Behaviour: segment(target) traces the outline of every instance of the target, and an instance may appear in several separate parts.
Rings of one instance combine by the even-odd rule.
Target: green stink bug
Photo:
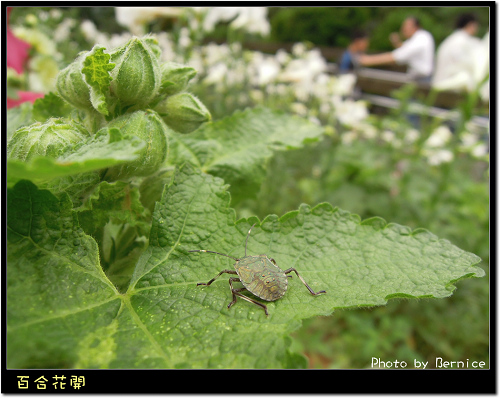
[[[197,286],[202,285],[208,286],[224,273],[230,274],[239,276],[229,278],[229,283],[233,299],[227,307],[230,308],[236,303],[237,296],[264,309],[266,316],[269,316],[267,306],[251,298],[240,293],[245,290],[266,301],[275,301],[283,297],[287,290],[288,286],[287,276],[291,278],[290,272],[295,272],[301,281],[307,288],[311,294],[315,296],[327,292],[323,290],[316,293],[311,288],[299,274],[295,268],[290,268],[284,271],[277,266],[276,261],[264,254],[253,256],[247,256],[247,245],[250,234],[255,224],[248,231],[245,244],[245,256],[240,259],[224,254],[213,251],[203,250],[191,250],[188,252],[197,252],[218,254],[232,259],[236,261],[234,265],[235,270],[224,270],[206,283],[198,283]],[[233,288],[233,282],[241,282],[244,288]]]

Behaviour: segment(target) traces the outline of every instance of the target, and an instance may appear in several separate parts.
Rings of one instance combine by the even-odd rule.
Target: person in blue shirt
[[[369,43],[369,38],[366,32],[357,30],[352,33],[351,38],[351,42],[342,56],[340,61],[339,68],[340,73],[348,73],[353,71],[354,69],[353,57],[361,54],[365,52],[368,47]]]

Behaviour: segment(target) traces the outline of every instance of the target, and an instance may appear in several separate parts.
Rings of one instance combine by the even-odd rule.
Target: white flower
[[[283,49],[280,48],[276,53],[275,56],[276,60],[282,65],[283,65],[289,62],[291,59],[290,55]]]
[[[207,66],[213,65],[219,62],[228,62],[231,58],[231,52],[229,46],[224,44],[220,45],[214,43],[210,43],[203,47],[203,57]]]
[[[395,133],[392,131],[388,130],[384,130],[381,134],[381,136],[382,140],[383,140],[390,143],[391,142],[395,139]]]
[[[350,99],[343,101],[338,97],[333,97],[332,101],[335,107],[335,114],[338,120],[343,124],[347,126],[355,126],[368,117],[368,111],[365,102],[360,100],[358,101],[354,101]]]
[[[307,69],[305,64],[303,60],[295,59],[290,62],[286,67],[284,71],[280,74],[279,80],[285,82],[298,82],[306,79],[311,80],[311,73]]]
[[[158,44],[162,50],[161,60],[164,62],[169,61],[175,61],[177,53],[174,50],[174,45],[173,41],[170,37],[166,32],[161,32],[155,35],[155,36],[158,41]],[[200,73],[202,71],[202,67],[198,67],[197,61],[198,62],[200,58],[198,51],[193,50],[191,54],[190,67],[196,65],[195,69]],[[183,59],[182,59],[177,62],[181,63],[185,63]]]
[[[58,19],[62,17],[62,12],[58,9],[54,8],[50,10],[50,16],[55,19]]]
[[[374,139],[377,135],[378,131],[376,127],[371,124],[362,122],[356,125],[356,129],[360,132],[362,136],[368,139]]]
[[[446,149],[430,149],[432,150],[428,150],[424,151],[424,155],[427,157],[429,165],[438,165],[442,163],[452,162],[454,156],[452,152]]]
[[[343,96],[347,96],[352,94],[356,81],[356,76],[353,74],[342,74],[332,79],[333,83],[333,88],[332,88],[334,95]]]
[[[327,102],[322,102],[320,105],[320,106],[319,110],[321,114],[328,115],[331,111],[332,110],[330,104]]]
[[[278,75],[280,70],[280,65],[274,58],[270,57],[263,61],[258,64],[257,76],[258,84],[263,85],[267,84],[273,81]]]
[[[482,157],[488,154],[488,148],[486,144],[482,143],[474,147],[474,148],[472,151],[472,155],[476,157]]]
[[[301,57],[306,51],[306,47],[304,43],[298,42],[299,43],[295,43],[292,48],[292,54],[296,56],[297,57]]]
[[[179,41],[179,46],[182,48],[187,48],[190,46],[192,41],[191,40],[189,36],[189,29],[185,27],[182,27],[180,30]]]
[[[323,58],[319,49],[313,49],[306,54],[305,61],[306,59],[308,69],[310,69],[315,76],[319,74],[327,71],[327,64],[324,58]]]
[[[305,58],[301,59],[295,59],[288,63],[284,71],[280,74],[279,80],[285,82],[300,82],[309,85],[311,84],[317,76],[327,71],[327,65],[325,60],[321,56],[318,49],[317,51],[314,50],[309,52]]]
[[[204,83],[209,84],[215,84],[223,82],[228,70],[226,65],[224,63],[220,62],[210,67],[209,67],[207,75],[205,79],[204,78]]]
[[[468,132],[466,132],[462,134],[460,138],[462,142],[463,147],[467,148],[471,148],[472,147],[476,144],[478,140],[478,136],[475,134]]]
[[[52,13],[49,14],[49,12],[41,11],[38,13],[38,17],[40,20],[45,22],[46,21],[49,19],[49,16],[52,16]],[[55,17],[54,18],[54,19],[58,19],[62,16],[60,15]],[[59,15],[60,14],[62,13],[58,10],[56,11],[59,11]]]
[[[135,35],[141,36],[146,33],[144,27],[145,24],[159,17],[178,17],[183,13],[183,9],[180,7],[115,7],[116,20],[121,25],[126,27]]]
[[[295,102],[291,104],[291,110],[295,113],[301,116],[306,116],[308,112],[308,110],[306,106],[302,103],[298,102]]]
[[[439,126],[429,137],[425,142],[424,146],[432,148],[436,148],[444,146],[451,138],[452,134],[450,130],[447,126]]]
[[[342,134],[341,137],[342,144],[346,145],[350,145],[352,142],[358,138],[356,132],[352,131],[349,131]]]
[[[312,88],[312,92],[314,96],[323,102],[328,102],[331,92],[330,83],[331,77],[325,73],[320,73],[314,80]]]
[[[194,6],[193,10],[202,14],[203,20],[202,27],[205,32],[211,32],[219,22],[227,22],[232,20],[229,26],[233,29],[243,29],[251,33],[256,33],[264,35],[268,35],[270,31],[270,25],[267,19],[267,7],[211,7],[207,9],[202,7],[196,8]]]
[[[98,34],[99,33],[94,23],[88,20],[85,20],[81,22],[80,26],[80,30],[87,41],[94,41]]]
[[[217,23],[229,21],[237,16],[240,9],[240,7],[210,7],[206,13],[204,17],[202,26],[203,26],[204,31],[209,32],[213,31]]]
[[[407,143],[412,143],[416,141],[420,136],[420,134],[418,130],[414,129],[408,129],[405,134],[404,141]]]
[[[71,18],[67,18],[60,23],[59,23],[57,27],[54,31],[52,36],[55,41],[57,42],[61,42],[69,38],[71,29],[72,28],[76,25],[76,20],[75,20]]]
[[[267,7],[241,7],[238,17],[233,21],[231,22],[230,27],[234,29],[245,29],[247,32],[260,34],[265,36],[270,33],[270,25],[267,19]]]

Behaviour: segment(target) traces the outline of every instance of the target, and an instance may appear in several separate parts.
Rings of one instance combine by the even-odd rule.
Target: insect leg
[[[307,288],[312,295],[318,295],[324,293],[326,293],[327,292],[323,290],[316,293],[312,290],[312,289],[299,274],[296,270],[295,268],[290,268],[283,273],[287,274],[291,272],[295,272],[296,274],[302,282]]]
[[[229,282],[231,290],[233,297],[233,301],[228,305],[228,309],[232,307],[236,302],[237,298],[235,297],[237,296],[247,301],[259,306],[264,309],[266,316],[268,316],[267,306],[244,295],[240,293],[242,291],[247,289],[244,288],[234,289],[232,282],[240,282],[240,279],[231,277],[230,279],[229,277]]]
[[[223,270],[216,276],[209,281],[210,282],[204,283],[197,283],[197,286],[201,285],[205,285],[208,286],[213,282],[220,276],[224,273],[233,274],[237,274],[235,270]]]

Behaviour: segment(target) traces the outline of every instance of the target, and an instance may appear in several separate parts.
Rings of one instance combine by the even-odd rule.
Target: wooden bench
[[[368,68],[361,68],[356,71],[357,81],[357,85],[361,91],[361,99],[367,100],[371,104],[388,109],[398,109],[401,102],[391,95],[392,91],[398,89],[411,82],[406,73]],[[433,106],[426,106],[420,103],[411,103],[408,110],[415,113],[432,116],[445,120],[458,121],[460,116],[460,112],[456,109],[466,98],[464,94],[456,91],[442,91],[437,93]],[[476,126],[485,129],[489,129],[489,116],[475,116],[471,117],[471,123]],[[430,85],[419,83],[416,90],[417,96],[427,98],[431,91]],[[488,105],[480,102],[480,108],[488,110]]]

